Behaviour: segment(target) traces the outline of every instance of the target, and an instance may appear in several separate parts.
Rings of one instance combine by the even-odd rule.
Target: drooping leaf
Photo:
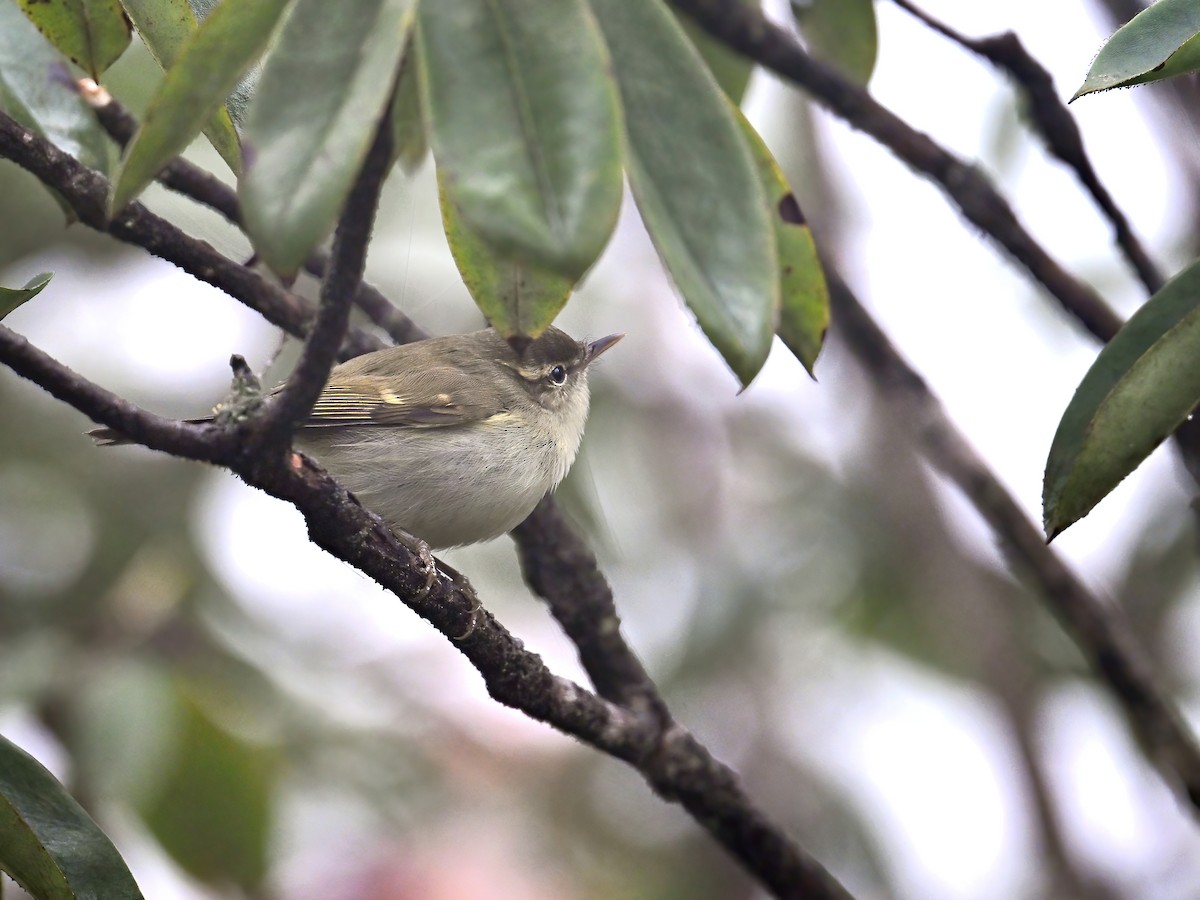
[[[221,727],[186,688],[179,691],[179,729],[170,759],[153,795],[144,800],[139,811],[151,831],[175,861],[191,875],[210,884],[227,885],[232,883],[249,890],[259,887],[266,873],[271,821],[272,796],[279,770],[278,756],[271,748],[257,745]]]
[[[74,89],[66,62],[13,3],[0,3],[0,109],[31,130],[43,136],[86,166],[107,174],[112,158],[108,141],[94,114]]]
[[[198,28],[198,19],[191,5],[185,0],[121,0],[123,6],[146,47],[162,69],[167,70],[173,65],[184,42]],[[240,173],[242,161],[239,139],[228,110],[222,107],[216,111],[204,129],[204,134],[235,174]]]
[[[1166,437],[1184,421],[1200,400],[1200,262],[1191,265],[1169,282],[1137,311],[1098,355],[1066,409],[1052,443],[1045,474],[1043,498],[1046,534],[1051,538],[1088,513]]]
[[[628,175],[645,226],[674,282],[710,340],[744,384],[750,383],[769,353],[779,305],[778,257],[766,200],[747,141],[724,95],[669,11],[659,0],[631,3],[621,0],[591,0],[609,47],[624,109]]]
[[[406,175],[412,175],[420,166],[429,150],[420,99],[418,64],[415,56],[419,51],[414,37],[410,35],[406,44],[390,113],[393,131],[392,137],[394,162],[398,163]]]
[[[1200,70],[1200,41],[1194,40],[1200,33],[1200,5],[1192,0],[1157,0],[1111,35],[1094,60],[1082,85],[1073,96],[1073,100],[1085,94],[1152,81]]]
[[[34,277],[19,289],[13,289],[0,286],[0,321],[17,308],[40,293],[53,277],[53,273],[45,272]]]
[[[573,286],[572,281],[561,276],[536,270],[527,263],[506,259],[498,255],[463,222],[439,177],[439,196],[445,230],[453,256],[465,283],[477,305],[491,324],[507,338],[517,335],[538,336],[549,325],[568,300]]]
[[[781,304],[778,331],[780,337],[811,375],[829,325],[830,313],[828,288],[811,231],[784,174],[763,140],[747,119],[738,111],[738,118],[754,156],[756,167],[766,195],[775,235],[779,264]]]
[[[149,184],[161,169],[186,148],[205,126],[214,112],[220,107],[245,71],[255,62],[266,46],[278,20],[290,0],[227,0],[215,7],[183,44],[150,103],[140,129],[127,148],[110,199],[110,213],[120,210]]]
[[[867,85],[874,68],[878,51],[878,39],[874,0],[792,0],[791,7],[798,26],[808,48],[814,57],[829,63],[859,84]]]
[[[19,5],[28,17],[56,48],[96,79],[122,54],[131,41],[131,29],[118,0],[18,0]]]
[[[719,85],[734,104],[739,105],[744,97],[754,66],[751,61],[707,33],[688,16],[677,14],[677,20],[703,59]]]
[[[412,0],[343,0],[338,6],[337,27],[331,27],[327,0],[296,0],[264,65],[255,96],[248,110],[244,141],[247,169],[239,185],[245,227],[263,261],[285,278],[294,274],[310,252],[330,231],[368,151],[394,85],[413,5]]]
[[[422,97],[432,149],[447,190],[466,223],[498,252],[575,280],[594,263],[614,228],[622,195],[618,99],[600,33],[583,0],[505,0],[440,0],[419,5],[417,28]]]
[[[82,900],[87,897],[116,900],[139,900],[142,896],[130,872],[109,839],[48,770],[17,746],[0,736],[0,868],[38,900]]]

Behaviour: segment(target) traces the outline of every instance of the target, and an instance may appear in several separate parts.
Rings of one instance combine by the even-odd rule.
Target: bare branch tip
[[[91,109],[103,109],[113,102],[112,96],[105,88],[89,77],[81,77],[75,83],[78,92]]]

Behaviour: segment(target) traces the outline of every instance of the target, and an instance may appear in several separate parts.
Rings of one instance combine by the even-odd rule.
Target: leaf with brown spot
[[[758,173],[770,205],[780,265],[779,272],[781,303],[777,333],[811,375],[829,324],[829,299],[827,286],[811,232],[798,202],[778,164],[752,125],[739,113],[739,120],[753,153]]]
[[[21,9],[56,48],[96,79],[122,54],[131,41],[131,26],[118,0],[18,0]]]

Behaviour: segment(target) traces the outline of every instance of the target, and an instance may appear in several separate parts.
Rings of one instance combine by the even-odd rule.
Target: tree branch
[[[108,233],[119,240],[138,246],[246,303],[275,325],[294,335],[307,334],[313,313],[305,301],[272,283],[259,274],[223,256],[205,242],[193,238],[136,202],[129,205],[110,222],[106,218],[107,180],[0,112],[0,158],[7,158],[34,175],[61,195],[82,223],[96,230]],[[356,331],[347,342],[349,355],[357,355],[382,345],[364,332]]]
[[[905,162],[940,185],[967,219],[995,240],[1070,313],[1103,342],[1110,340],[1124,323],[1099,295],[1068,274],[1026,231],[1003,196],[998,193],[982,172],[958,159],[926,135],[916,130],[834,69],[811,58],[790,33],[768,21],[757,7],[732,0],[674,0],[674,5],[694,19],[703,29],[739,52],[804,89],[834,113],[872,136]],[[1200,485],[1200,425],[1185,423],[1173,435],[1189,472]],[[1162,278],[1152,266],[1143,273],[1150,285]]]
[[[367,252],[381,190],[389,168],[392,136],[390,120],[385,116],[378,125],[364,164],[348,196],[334,235],[331,263],[321,288],[318,315],[298,361],[286,384],[268,405],[257,425],[266,445],[289,446],[293,431],[308,418],[319,395],[325,386],[347,331],[352,302],[362,282]]]
[[[670,724],[669,712],[655,685],[634,653],[624,641],[610,586],[596,564],[595,557],[559,507],[548,497],[542,501],[530,516],[513,530],[524,577],[531,588],[546,601],[557,621],[578,649],[580,659],[598,693],[607,699],[652,717],[664,728]]]
[[[175,158],[156,177],[157,181],[172,191],[199,201],[220,213],[231,223],[241,228],[240,206],[236,193],[213,174],[181,158]],[[95,114],[100,124],[122,151],[137,133],[139,125],[136,119],[103,87],[90,78],[84,77],[71,83]]]
[[[255,453],[252,438],[255,419],[235,426],[191,425],[160,419],[81,378],[0,324],[0,361],[98,422],[144,445],[183,457],[225,465],[251,485],[292,503],[305,515],[312,542],[371,576],[450,639],[469,632],[456,646],[482,675],[491,697],[635,767],[662,799],[681,804],[748,872],[776,895],[842,900],[850,896],[832,876],[754,804],[730,769],[718,761],[685,729],[672,720],[656,689],[621,636],[610,592],[585,545],[548,498],[536,511],[519,535],[526,572],[567,632],[578,640],[581,659],[592,681],[633,706],[628,710],[548,671],[542,662],[456,586],[441,577],[426,591],[426,569],[384,524],[310,460],[297,454],[284,457]],[[237,299],[260,311],[261,294],[237,287],[262,284],[270,296],[295,302],[302,314],[277,323],[294,334],[304,335],[312,322],[312,312],[299,300],[170,226],[161,240],[152,239],[159,220],[135,203],[125,213],[135,224],[115,235],[139,246],[144,239],[172,262],[193,245],[207,250],[206,259]],[[65,196],[70,204],[102,210],[108,183],[0,114],[0,151]],[[374,350],[380,344],[360,331],[356,342]],[[103,220],[80,218],[94,228],[109,230]],[[587,622],[605,629],[599,636],[585,634]],[[52,159],[53,164],[26,164],[31,156]]]
[[[1092,593],[1043,538],[1039,528],[1025,515],[1014,498],[971,447],[919,374],[912,369],[832,267],[826,267],[837,329],[887,402],[887,408],[895,414],[895,429],[906,432],[935,469],[956,485],[992,529],[1011,565],[1030,581],[1120,704],[1132,729],[1168,781],[1181,784],[1193,808],[1200,811],[1200,747],[1179,711],[1157,679],[1120,610]]]
[[[755,806],[729,768],[714,759],[691,734],[674,722],[666,729],[649,717],[626,710],[549,671],[541,661],[450,580],[439,578],[427,589],[423,566],[388,528],[312,461],[295,453],[288,459],[254,453],[244,438],[256,421],[237,426],[190,425],[162,420],[111,394],[58,363],[0,324],[0,362],[88,416],[144,445],[188,458],[226,465],[249,484],[295,505],[305,516],[312,542],[369,575],[449,638],[482,675],[491,697],[635,767],[663,799],[683,805],[704,828],[770,890],[781,896],[842,900],[850,896],[836,880]]]
[[[768,20],[756,6],[729,0],[674,0],[674,5],[695,20],[706,31],[735,50],[806,90],[819,102],[853,126],[868,133],[914,169],[937,183],[970,221],[999,244],[1074,317],[1099,339],[1109,341],[1123,322],[1098,294],[1069,274],[1037,242],[1021,224],[1014,211],[980,170],[959,159],[925,134],[919,132],[833,68],[811,58],[791,34]]]
[[[575,643],[590,680],[602,697],[652,715],[665,726],[670,720],[656,686],[622,636],[611,589],[582,538],[552,498],[547,497],[514,534],[527,583],[545,601],[568,637]],[[233,191],[214,177],[183,159],[174,160],[159,178],[163,184],[226,215],[231,222],[240,226],[240,207]],[[355,299],[357,304],[400,344],[428,336],[421,327],[398,311],[380,292],[362,282]],[[102,88],[93,88],[85,78],[79,85],[105,129],[121,145],[131,139],[138,123]],[[313,253],[306,263],[306,270],[318,277],[324,277],[329,262],[325,254]]]
[[[1149,293],[1156,293],[1166,280],[1134,232],[1128,220],[1099,178],[1086,151],[1080,131],[1068,108],[1059,98],[1050,74],[1025,48],[1013,31],[978,39],[969,38],[926,13],[909,0],[893,0],[896,4],[939,34],[984,58],[1013,78],[1024,92],[1033,121],[1052,153],[1072,169],[1112,225],[1119,248]]]
[[[106,390],[90,383],[31,344],[23,337],[0,323],[0,359],[18,374],[33,382],[59,400],[75,408],[94,421],[102,423],[124,435],[135,436],[139,443],[170,454],[205,462],[218,463],[229,457],[234,445],[231,433],[214,423],[193,424],[161,418]]]

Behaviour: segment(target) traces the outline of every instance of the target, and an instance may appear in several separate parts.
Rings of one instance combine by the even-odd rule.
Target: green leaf
[[[432,149],[448,193],[470,227],[499,253],[576,280],[594,263],[614,228],[622,196],[619,105],[601,35],[583,0],[441,0],[420,4],[417,25],[422,96]]]
[[[873,0],[792,0],[791,7],[797,24],[809,50],[814,57],[830,64],[859,84],[866,86],[874,69],[878,50],[877,24]]]
[[[1046,533],[1050,539],[1086,514],[1187,418],[1200,400],[1200,262],[1195,262],[1169,282],[1137,311],[1098,355],[1066,409],[1052,443],[1045,474],[1043,498]]]
[[[414,174],[426,157],[428,146],[420,99],[418,65],[415,55],[419,52],[414,36],[410,36],[406,44],[390,113],[393,132],[392,137],[394,162],[398,163],[407,175]]]
[[[781,308],[778,330],[780,337],[811,375],[829,325],[830,313],[828,289],[813,237],[789,183],[764,141],[747,119],[738,110],[737,115],[754,157],[757,171],[767,198],[779,260]]]
[[[22,289],[13,289],[0,286],[0,321],[17,308],[40,293],[53,277],[53,273],[45,272],[33,277]]]
[[[491,324],[507,338],[519,335],[535,337],[541,334],[567,302],[573,287],[573,281],[557,275],[536,270],[528,264],[500,257],[462,221],[439,175],[439,196],[445,230],[453,256],[465,283],[477,305]]]
[[[244,140],[246,171],[239,185],[245,227],[262,259],[279,275],[292,277],[314,246],[328,235],[364,161],[394,85],[412,9],[412,0],[343,0],[338,6],[337,27],[331,27],[328,0],[296,0],[262,69],[255,97],[248,108]]]
[[[186,688],[178,693],[180,728],[170,760],[153,796],[143,802],[139,812],[156,838],[179,865],[193,876],[209,884],[227,885],[231,882],[249,890],[259,887],[266,873],[271,817],[271,799],[279,771],[279,757],[272,748],[257,745],[220,727]]]
[[[14,4],[0,1],[0,109],[29,129],[41,135],[88,167],[107,174],[111,164],[110,144],[94,113],[74,89],[65,61]]]
[[[224,104],[238,130],[244,126],[245,110],[253,96],[255,91],[259,69],[257,65],[251,67],[239,80]],[[197,18],[202,22],[219,2],[219,0],[187,0]]]
[[[227,0],[215,7],[179,49],[175,60],[150,103],[140,129],[126,150],[110,199],[110,214],[120,210],[149,184],[162,168],[187,147],[226,99],[242,75],[263,52],[289,0]]]
[[[21,749],[0,736],[0,867],[37,900],[75,900],[79,898],[104,898],[108,900],[131,900],[142,896],[131,874],[109,839],[48,770]]]
[[[118,0],[18,0],[19,5],[28,17],[56,48],[96,79],[122,54],[131,41],[131,29]]]
[[[1112,35],[1095,58],[1082,85],[1073,96],[1073,100],[1085,94],[1157,80],[1200,69],[1200,43],[1194,40],[1200,32],[1200,5],[1193,0],[1158,0],[1133,18]]]
[[[701,56],[720,87],[735,105],[740,105],[750,80],[754,67],[754,63],[712,36],[705,31],[688,16],[676,13],[676,18],[686,34]]]
[[[167,69],[172,65],[183,43],[197,29],[198,19],[191,5],[185,0],[120,0],[122,6],[152,56],[162,69]]]
[[[198,18],[187,0],[120,0],[147,48],[164,71],[173,65],[184,42],[198,28]],[[236,175],[240,173],[242,162],[239,138],[228,109],[218,108],[204,129],[204,134]]]
[[[611,53],[625,113],[627,165],[631,186],[647,230],[675,284],[708,337],[743,383],[748,384],[759,371],[769,351],[779,305],[778,261],[767,201],[747,142],[729,104],[700,57],[660,0],[632,3],[625,0],[591,0]]]

